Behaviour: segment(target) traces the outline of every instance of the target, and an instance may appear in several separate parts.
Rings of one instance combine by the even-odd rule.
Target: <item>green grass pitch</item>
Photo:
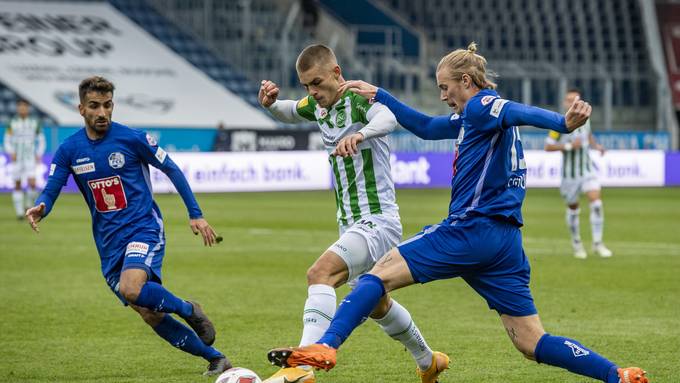
[[[170,347],[154,334],[130,308],[123,308],[102,279],[87,210],[80,195],[62,195],[51,217],[41,224],[41,234],[33,234],[26,223],[14,220],[9,195],[1,195],[0,214],[0,382],[213,382],[199,375],[207,363]],[[583,262],[571,256],[562,202],[556,190],[529,190],[525,205],[524,245],[532,265],[532,289],[546,331],[574,338],[623,366],[637,365],[648,370],[652,383],[677,382],[680,363],[680,189],[606,189],[603,196],[606,215],[605,240],[616,256],[607,260],[592,256]],[[179,297],[199,300],[218,328],[216,346],[229,356],[235,365],[254,369],[263,379],[276,370],[265,361],[269,347],[296,345],[301,331],[301,313],[306,295],[305,269],[337,238],[332,193],[326,192],[219,194],[197,196],[207,219],[225,239],[215,248],[204,248],[200,239],[191,234],[182,200],[176,195],[156,196],[165,217],[167,245],[164,267],[164,284]],[[449,353],[454,363],[441,382],[594,382],[558,369],[529,362],[514,350],[496,314],[460,279],[413,286],[393,294],[409,310],[433,349]],[[370,321],[361,326],[341,349],[337,367],[329,373],[318,372],[318,382],[418,382],[413,361],[401,345],[387,337]],[[424,225],[440,222],[447,210],[449,190],[399,190],[398,197],[406,237],[415,233]],[[582,209],[581,229],[589,250],[588,207]],[[343,287],[338,293],[340,298],[349,291]]]

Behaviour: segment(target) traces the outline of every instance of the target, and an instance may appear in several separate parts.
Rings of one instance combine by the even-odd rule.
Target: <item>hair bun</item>
[[[471,53],[475,53],[477,50],[477,44],[474,42],[472,42],[468,45],[467,50]]]

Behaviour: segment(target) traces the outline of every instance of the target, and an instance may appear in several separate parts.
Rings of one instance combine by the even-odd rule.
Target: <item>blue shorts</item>
[[[107,264],[113,264],[109,271],[104,274],[107,284],[115,295],[119,298],[124,305],[129,304],[119,292],[119,285],[121,273],[127,269],[135,268],[145,270],[150,281],[162,283],[161,275],[161,271],[165,247],[165,240],[163,232],[153,232],[151,233],[138,233],[134,235],[132,239],[124,243],[116,250],[109,253],[106,259]]]
[[[462,278],[487,301],[489,308],[503,314],[514,316],[524,316],[537,314],[529,287],[530,277],[530,266],[522,247],[522,238],[520,228],[510,223],[486,217],[476,217],[465,220],[453,221],[446,220],[439,224],[426,227],[423,231],[397,246],[406,262],[415,281],[421,283],[457,277]]]

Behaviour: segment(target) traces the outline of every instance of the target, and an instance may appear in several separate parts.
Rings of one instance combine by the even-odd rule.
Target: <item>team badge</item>
[[[122,168],[125,164],[125,158],[123,154],[119,152],[114,152],[109,155],[108,160],[110,166],[115,169],[119,169]]]
[[[154,137],[147,133],[146,135],[146,139],[149,145],[152,146],[156,146],[158,145],[157,141]]]
[[[345,125],[346,121],[346,113],[344,109],[341,109],[337,111],[336,120],[336,125],[339,127],[341,127]]]
[[[485,106],[489,104],[496,96],[486,95],[488,96],[484,96],[481,100],[482,105]]]

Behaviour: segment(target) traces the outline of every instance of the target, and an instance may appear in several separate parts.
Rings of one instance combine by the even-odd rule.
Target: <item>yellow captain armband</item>
[[[303,98],[298,101],[296,107],[297,109],[301,109],[309,105],[309,103],[308,96]]]
[[[558,140],[560,136],[560,133],[556,131],[551,130],[549,133],[549,137],[554,140]]]

